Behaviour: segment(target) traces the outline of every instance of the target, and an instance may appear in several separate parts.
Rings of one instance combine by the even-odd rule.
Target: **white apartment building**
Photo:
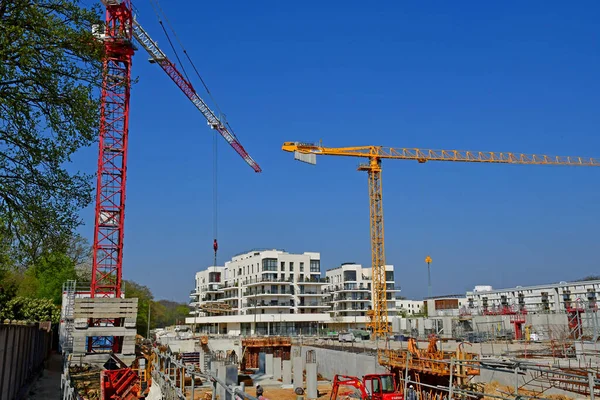
[[[197,331],[203,332],[239,335],[261,334],[282,335],[315,334],[329,320],[328,305],[324,300],[326,293],[322,290],[328,285],[321,276],[320,253],[308,252],[301,254],[293,254],[280,250],[255,250],[235,256],[223,266],[213,266],[196,274],[196,285],[191,294],[192,317],[186,319],[186,323],[195,325]]]
[[[495,290],[490,286],[478,286],[472,291],[467,291],[467,310],[472,314],[501,313],[504,309],[513,312],[525,310],[529,313],[563,313],[568,310],[581,309],[597,309],[597,299],[600,288],[600,280],[591,280],[589,281],[563,282],[552,284],[529,286],[517,286],[513,288]]]
[[[424,300],[415,300],[401,299],[396,301],[396,307],[398,314],[406,314],[406,316],[411,316],[416,314],[420,314],[424,312]]]
[[[326,271],[326,279],[329,283],[328,287],[331,319],[331,323],[349,327],[365,328],[368,321],[367,313],[372,307],[373,290],[372,279],[372,268],[363,268],[360,264],[346,263],[338,267]],[[392,317],[397,314],[396,303],[396,295],[400,292],[395,286],[393,265],[386,265],[386,280],[388,316]]]

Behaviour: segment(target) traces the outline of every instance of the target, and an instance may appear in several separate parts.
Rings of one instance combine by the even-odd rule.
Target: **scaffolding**
[[[59,342],[60,350],[63,354],[67,354],[73,352],[73,341],[74,319],[74,306],[77,286],[75,280],[69,280],[62,284],[65,303],[61,318],[61,328]]]

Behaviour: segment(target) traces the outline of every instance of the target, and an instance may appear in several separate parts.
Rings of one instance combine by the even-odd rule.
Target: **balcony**
[[[256,303],[251,300],[249,300],[246,304],[246,308],[255,308],[261,307],[259,308],[270,307],[289,308],[293,307],[293,305],[291,301],[286,302],[284,301],[273,300],[269,301],[263,301],[265,300],[257,301]]]
[[[371,288],[366,285],[362,284],[351,283],[347,283],[343,285],[334,285],[324,289],[324,291],[332,293],[343,291],[365,291],[370,292]]]
[[[243,296],[247,297],[251,297],[272,296],[289,296],[294,295],[294,291],[292,290],[286,290],[283,288],[280,290],[274,290],[276,291],[268,290],[248,290],[244,291]]]
[[[370,293],[369,295],[361,296],[354,295],[352,296],[348,296],[340,295],[334,296],[333,301],[336,302],[361,302],[370,301],[371,299]]]
[[[298,280],[297,283],[299,285],[308,285],[312,284],[323,285],[329,284],[329,280],[327,278],[319,277],[306,277],[306,278],[302,280]]]
[[[220,293],[222,292],[221,285],[212,283],[207,285],[206,289],[202,290],[203,293]]]
[[[303,291],[301,290],[299,294],[298,292],[298,296],[302,297],[317,296],[324,296],[327,294],[310,291]]]
[[[296,306],[299,308],[329,308],[329,305],[324,304],[320,302],[301,302]]]
[[[289,278],[284,280],[277,278],[269,276],[261,276],[263,277],[245,279],[242,283],[243,285],[248,286],[252,286],[259,285],[264,283],[285,284],[289,285],[289,284],[293,283],[293,278],[291,279]]]

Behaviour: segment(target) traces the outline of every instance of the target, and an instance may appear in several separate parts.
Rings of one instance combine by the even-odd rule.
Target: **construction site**
[[[313,251],[295,254],[272,248],[242,252],[222,265],[217,264],[218,243],[215,224],[213,265],[197,273],[195,286],[190,295],[190,313],[183,324],[150,330],[150,314],[146,333],[135,328],[139,314],[138,299],[125,297],[123,252],[125,239],[125,215],[130,98],[133,77],[132,60],[137,52],[167,76],[200,113],[219,141],[224,143],[256,174],[263,170],[247,152],[215,103],[184,47],[180,53],[185,55],[210,97],[210,102],[196,91],[175,47],[176,35],[168,36],[160,6],[155,8],[166,37],[160,40],[161,45],[170,44],[169,55],[145,30],[130,0],[102,0],[106,23],[94,27],[94,38],[104,44],[105,53],[101,99],[91,282],[64,281],[58,339],[63,362],[60,383],[62,400],[227,400],[327,399],[331,400],[576,399],[600,397],[600,316],[597,299],[600,294],[600,279],[501,289],[485,286],[457,295],[433,296],[430,289],[424,300],[401,303],[419,306],[419,313],[400,306],[400,286],[411,286],[403,277],[403,267],[391,265],[386,258],[382,179],[383,166],[393,168],[396,160],[420,163],[463,163],[474,165],[520,166],[524,168],[600,167],[600,158],[485,151],[438,150],[343,143],[338,147],[328,147],[321,143],[281,140],[277,151],[294,154],[289,160],[316,166],[318,159],[352,158],[358,162],[357,171],[365,173],[365,203],[356,213],[368,217],[370,266],[348,263],[321,271],[321,254]],[[0,326],[0,399],[24,398],[9,382],[25,382],[26,365],[18,364],[20,348],[31,336],[49,342],[48,330],[9,320]],[[27,357],[42,366],[38,356],[28,350]],[[428,270],[433,259],[428,255],[425,260]],[[215,219],[218,205],[215,180]]]

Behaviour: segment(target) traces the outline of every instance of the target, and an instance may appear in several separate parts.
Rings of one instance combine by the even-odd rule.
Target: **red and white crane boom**
[[[256,172],[261,172],[260,166],[250,156],[227,126],[215,114],[195,90],[189,80],[184,77],[133,17],[131,0],[101,0],[106,8],[106,17],[104,26],[99,30],[95,30],[96,37],[103,41],[106,53],[104,61],[104,69],[101,98],[98,169],[97,178],[91,297],[120,297],[122,293],[121,289],[125,207],[125,198],[129,121],[129,102],[131,83],[131,65],[134,52],[133,39],[137,40],[150,56],[167,74],[192,102],[208,121],[209,126],[217,131],[252,168]],[[216,253],[216,238],[214,248]]]
[[[248,164],[253,168],[255,172],[261,172],[261,168],[256,162],[246,151],[241,144],[236,138],[208,106],[206,103],[197,93],[190,82],[182,75],[155,42],[134,18],[133,25],[133,36],[138,42],[148,53],[153,61],[157,63],[183,92],[204,116],[211,128],[217,130],[220,134]]]

